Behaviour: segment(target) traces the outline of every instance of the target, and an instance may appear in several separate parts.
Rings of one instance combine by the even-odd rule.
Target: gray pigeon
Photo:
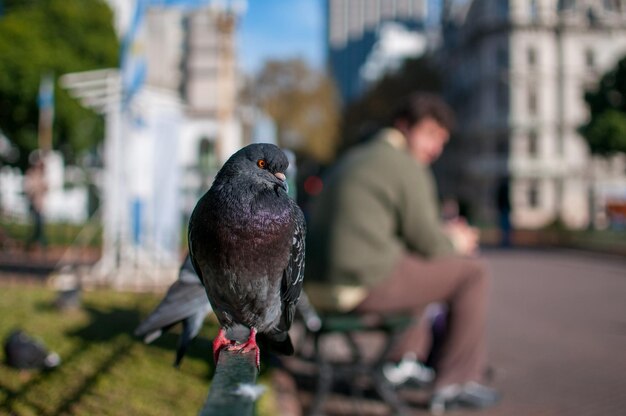
[[[189,344],[198,334],[206,317],[212,310],[202,283],[193,268],[188,254],[180,269],[178,280],[171,285],[162,301],[137,328],[134,333],[137,337],[143,337],[145,343],[150,343],[162,335],[164,331],[181,322],[183,327],[179,340],[174,366],[178,368]]]
[[[217,175],[211,188],[198,202],[191,216],[189,226],[189,247],[193,266],[204,283],[205,289],[221,327],[213,344],[215,363],[222,348],[244,352],[256,350],[256,363],[259,368],[260,352],[256,342],[257,332],[260,341],[278,353],[293,354],[293,348],[288,332],[292,322],[302,286],[304,266],[305,221],[302,211],[287,194],[287,185],[284,173],[288,166],[287,158],[279,148],[270,144],[252,144],[236,152],[224,165]]]
[[[7,365],[19,369],[26,369],[49,370],[58,366],[61,361],[57,353],[49,351],[42,341],[29,335],[20,329],[16,329],[9,334],[4,343],[5,358]]]

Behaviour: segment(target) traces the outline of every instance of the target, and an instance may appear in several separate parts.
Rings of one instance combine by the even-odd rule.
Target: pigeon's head
[[[289,164],[288,160],[284,153],[275,145],[262,143],[248,145],[231,156],[224,166],[226,172],[231,175],[242,176],[257,183],[262,186],[276,189],[281,188],[287,193],[288,187],[286,180],[285,172]]]

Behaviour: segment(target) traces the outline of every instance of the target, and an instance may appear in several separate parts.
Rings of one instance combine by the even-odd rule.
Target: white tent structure
[[[62,85],[66,88],[86,106],[92,108],[105,116],[106,128],[104,147],[104,170],[101,184],[102,194],[103,251],[101,259],[91,275],[117,287],[138,287],[163,284],[163,280],[172,280],[179,263],[179,253],[181,224],[178,204],[178,184],[177,145],[183,117],[183,106],[176,95],[166,90],[159,90],[149,87],[144,88],[137,94],[129,111],[122,113],[119,71],[112,69],[66,74],[61,79]]]
[[[187,200],[185,190],[203,179],[202,172],[197,172],[199,146],[208,141],[213,147],[220,163],[241,146],[241,126],[233,116],[234,101],[233,60],[228,58],[232,55],[232,25],[235,16],[244,10],[246,2],[231,0],[226,2],[214,0],[135,0],[131,3],[109,0],[117,13],[116,26],[121,39],[121,68],[66,74],[61,79],[61,84],[84,105],[104,115],[107,120],[103,153],[104,170],[101,182],[103,238],[103,256],[92,275],[101,277],[105,283],[128,288],[161,285],[175,278],[180,259],[180,243],[184,208],[194,203],[197,196],[190,191]],[[186,96],[184,105],[179,89],[155,81],[147,83],[148,63],[155,65],[155,55],[149,61],[147,54],[149,27],[147,23],[149,13],[176,8],[186,11],[205,11],[200,15],[216,21],[199,19],[194,27],[203,38],[189,40],[198,51],[189,54],[197,59],[185,63],[194,70],[191,74],[218,72],[212,79],[198,78],[192,89],[195,99]],[[207,55],[207,45],[216,50],[212,37],[220,41],[224,49],[223,53]],[[197,94],[200,98],[220,97],[214,101],[198,100]],[[153,23],[165,24],[157,19]]]

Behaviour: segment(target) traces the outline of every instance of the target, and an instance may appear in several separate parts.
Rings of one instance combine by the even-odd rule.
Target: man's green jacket
[[[307,244],[307,281],[317,287],[314,282],[324,282],[337,288],[358,290],[344,302],[346,308],[354,306],[363,297],[364,290],[377,284],[387,276],[404,253],[411,253],[427,258],[455,253],[454,248],[442,229],[434,180],[429,168],[419,163],[408,151],[405,139],[399,131],[392,129],[383,129],[372,141],[353,150],[336,166],[324,184],[324,190],[314,205]]]

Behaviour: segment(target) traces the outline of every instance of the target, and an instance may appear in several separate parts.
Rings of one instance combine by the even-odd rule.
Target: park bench
[[[383,401],[391,407],[395,414],[408,414],[407,406],[397,394],[390,382],[384,377],[383,366],[388,359],[389,354],[403,333],[413,323],[413,317],[409,315],[361,314],[353,312],[344,313],[316,311],[309,303],[305,293],[299,305],[299,311],[306,329],[302,348],[297,351],[298,357],[314,364],[317,372],[314,396],[307,414],[316,416],[323,414],[323,407],[334,386],[341,384],[349,386],[351,396],[362,399],[366,388],[373,388]],[[343,340],[347,351],[347,357],[337,358],[336,352],[324,347],[324,340],[331,336]],[[375,350],[367,347],[367,343],[359,342],[357,337],[374,333],[383,335],[382,345]]]
[[[350,395],[356,398],[364,397],[366,388],[373,388],[380,398],[391,407],[395,414],[403,415],[408,413],[407,406],[383,374],[383,367],[392,349],[403,333],[413,323],[413,317],[408,315],[362,314],[355,313],[319,312],[309,303],[307,295],[303,293],[298,308],[298,315],[304,329],[304,335],[296,351],[297,358],[311,363],[316,369],[316,379],[314,396],[308,411],[309,415],[322,415],[325,403],[334,386],[341,383],[350,386]],[[240,354],[223,351],[224,359],[218,363],[209,394],[201,412],[201,416],[220,415],[241,415],[252,414],[256,397],[252,397],[244,391],[253,387],[256,381],[256,370],[253,353]],[[324,340],[331,336],[340,337],[347,347],[348,356],[337,360],[337,355],[323,347]],[[358,335],[375,333],[383,335],[382,346],[376,349],[367,349],[365,344],[357,340]]]

